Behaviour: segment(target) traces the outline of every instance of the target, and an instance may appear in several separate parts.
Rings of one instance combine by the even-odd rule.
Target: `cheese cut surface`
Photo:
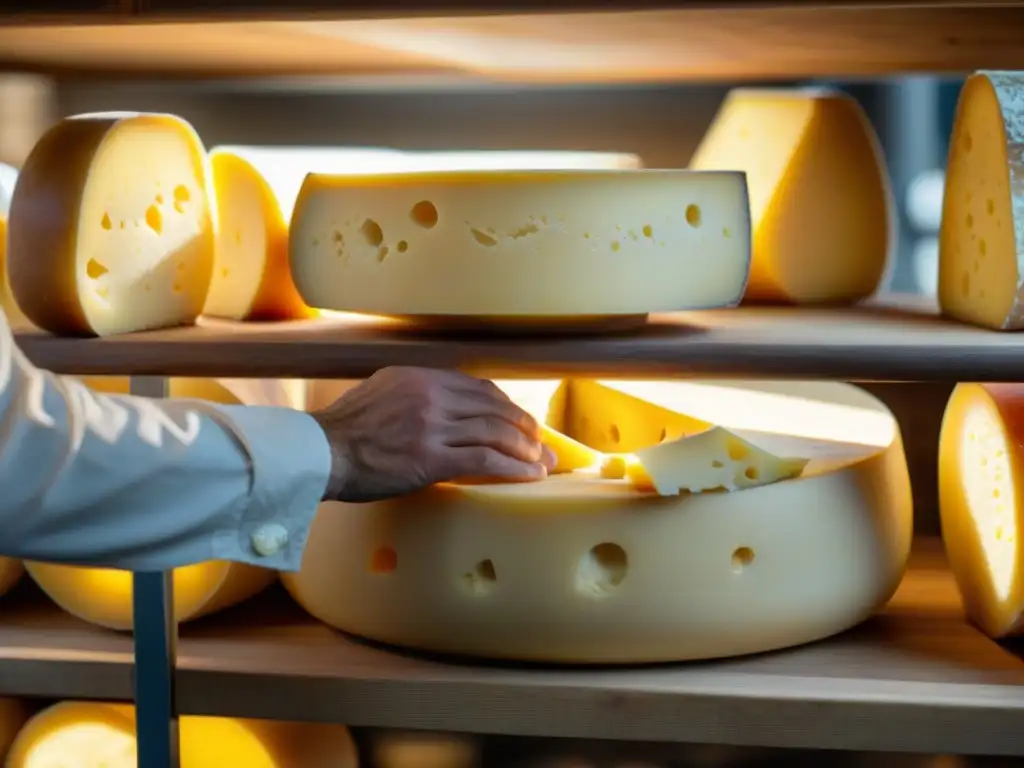
[[[203,314],[239,320],[284,320],[311,317],[314,313],[303,302],[292,280],[288,259],[288,226],[275,192],[254,164],[240,151],[222,149],[211,152],[212,177],[216,206],[217,228],[214,270]]]
[[[944,414],[939,449],[939,498],[943,538],[952,571],[956,579],[968,618],[991,638],[1019,635],[1024,627],[1024,569],[1022,565],[1022,534],[1024,523],[1024,384],[962,384],[956,386]]]
[[[193,323],[203,307],[213,269],[214,233],[208,202],[208,164],[203,146],[194,130],[184,121],[170,115],[115,113],[80,116],[59,121],[40,139],[23,166],[13,195],[8,230],[8,272],[13,293],[24,314],[38,327],[59,335],[109,335]]]
[[[236,718],[184,716],[180,719],[180,763],[183,768],[357,768],[358,756],[354,742],[345,726],[308,723],[250,720]],[[69,701],[53,705],[34,716],[16,738],[5,763],[6,768],[135,768],[138,762],[134,709],[129,705]]]
[[[877,136],[856,100],[838,91],[819,89],[766,90],[736,89],[729,94],[691,162],[691,169],[742,170],[747,176],[754,233],[751,274],[745,297],[751,300],[775,302],[853,302],[874,293],[884,279],[894,243],[895,212],[888,174]]]
[[[891,412],[863,390],[844,384],[801,382],[645,382],[572,380],[547,390],[565,400],[548,417],[572,438],[605,455],[607,467],[554,475],[543,481],[523,484],[443,484],[401,499],[362,505],[325,505],[314,525],[300,573],[281,575],[288,590],[312,615],[339,629],[387,643],[434,651],[499,658],[567,663],[628,663],[711,658],[758,652],[819,639],[857,624],[886,602],[902,578],[913,532],[910,487],[900,434]],[[651,448],[671,433],[703,432],[709,422],[776,456],[808,457],[801,477],[737,491],[664,496],[635,489],[626,476],[624,454]],[[543,410],[527,393],[524,408]]]
[[[93,624],[117,630],[132,629],[133,574],[127,571],[32,562],[27,562],[25,566],[30,576],[51,599],[67,612]],[[190,621],[216,612],[247,599],[267,587],[277,577],[274,571],[226,561],[210,561],[175,569],[173,574],[174,594],[174,615],[178,622]],[[267,404],[264,400],[236,396],[231,389],[244,393],[253,389],[248,380],[221,382],[209,379],[172,379],[169,385],[169,397],[199,399],[228,404]],[[129,380],[118,377],[87,377],[82,380],[94,390],[116,394],[128,394]],[[290,393],[281,390],[277,404],[287,405]],[[265,382],[269,387],[283,390],[284,384]]]
[[[967,79],[960,94],[949,146],[939,245],[939,301],[943,313],[959,320],[998,330],[1018,330],[1024,327],[1024,136],[1024,72],[978,72]]]
[[[749,269],[749,214],[743,174],[626,170],[606,171],[468,172],[307,177],[295,207],[290,234],[290,269],[306,303],[324,309],[431,318],[480,318],[519,324],[551,321],[643,316],[649,312],[726,306],[740,300]]]

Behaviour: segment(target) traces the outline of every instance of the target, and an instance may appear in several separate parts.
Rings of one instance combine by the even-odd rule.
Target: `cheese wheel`
[[[369,750],[373,756],[372,764],[377,768],[479,768],[482,764],[482,751],[479,737],[469,735],[423,732],[382,731],[372,736]]]
[[[23,700],[12,698],[0,698],[0,762],[4,761],[13,743],[30,716],[30,709]]]
[[[356,768],[358,761],[356,747],[347,729],[342,725],[272,721],[217,717],[184,716],[180,718],[180,765],[184,768]],[[31,719],[15,740],[7,759],[6,768],[50,768],[57,765],[67,768],[136,768],[138,763],[134,708],[129,705],[92,702],[61,702],[44,710]]]
[[[51,599],[67,612],[91,623],[116,630],[132,629],[133,574],[128,571],[33,562],[26,562],[26,567],[30,576]],[[216,612],[245,600],[259,592],[275,580],[275,571],[237,563],[222,561],[210,561],[174,569],[173,575],[174,595],[174,616],[178,622],[190,621]],[[228,404],[236,404],[244,401],[229,390],[233,383],[207,379],[186,379],[172,378],[169,383],[169,397],[195,398]],[[82,380],[93,389],[107,393],[128,394],[129,383],[125,377],[87,377]]]
[[[958,100],[948,154],[939,243],[939,303],[944,314],[966,322],[998,330],[1018,330],[1024,327],[1024,150],[1024,72],[978,72],[967,79]]]
[[[815,302],[853,302],[874,293],[884,279],[895,242],[896,213],[885,161],[874,129],[856,100],[838,91],[822,89],[765,90],[739,89],[731,91],[692,159],[690,168],[702,170],[740,170],[746,173],[754,232],[751,274],[745,298],[758,301],[808,303]]]
[[[939,500],[942,532],[949,563],[961,593],[967,618],[993,639],[1020,634],[1024,626],[1024,538],[1020,533],[1024,526],[1024,384],[987,384],[961,383],[954,389],[944,414],[939,447]]]
[[[387,643],[432,651],[508,659],[568,663],[632,663],[710,658],[758,652],[815,640],[849,628],[869,616],[892,596],[904,571],[912,537],[912,506],[908,473],[897,422],[883,404],[862,390],[847,384],[802,382],[569,382],[567,404],[571,426],[574,409],[589,412],[594,435],[620,434],[617,445],[650,446],[666,430],[703,418],[777,454],[810,458],[801,477],[749,489],[662,497],[632,488],[628,480],[605,479],[588,471],[559,474],[539,482],[511,484],[441,484],[414,495],[370,504],[326,504],[314,523],[300,573],[281,575],[287,589],[313,616],[341,630]],[[595,446],[569,427],[569,436]]]
[[[37,326],[58,335],[107,335],[194,323],[205,301],[213,267],[214,233],[207,197],[208,173],[205,151],[192,126],[177,117],[155,114],[112,113],[80,116],[59,121],[39,140],[22,168],[12,199],[8,236],[8,272],[14,296],[27,317]]]
[[[7,274],[6,260],[7,244],[7,219],[0,214],[0,307],[4,312],[7,318],[9,327],[14,331],[31,329],[33,325],[23,313],[17,303],[11,290]]]
[[[461,172],[356,176],[308,175],[297,202],[290,231],[290,260],[297,287],[307,303],[318,308],[384,315],[521,325],[570,325],[640,318],[650,312],[717,307],[735,303],[743,292],[749,265],[749,212],[742,173],[696,173],[688,171],[585,171]]]

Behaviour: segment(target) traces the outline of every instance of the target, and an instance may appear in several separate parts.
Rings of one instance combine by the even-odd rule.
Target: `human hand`
[[[461,478],[484,478],[510,482],[543,479],[556,462],[552,452],[540,443],[540,426],[534,418],[514,403],[494,383],[456,372],[424,368],[394,367],[381,370],[343,395],[329,407],[312,414],[324,431],[332,450],[332,474],[323,499],[352,502],[370,501],[409,493],[436,483]]]

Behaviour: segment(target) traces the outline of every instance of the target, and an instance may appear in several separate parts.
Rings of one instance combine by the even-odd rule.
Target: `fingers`
[[[544,448],[538,441],[530,439],[518,428],[504,419],[494,416],[487,416],[462,419],[451,422],[446,429],[443,438],[445,445],[456,448],[479,446],[488,447],[513,458],[532,463],[543,462]]]
[[[545,466],[539,462],[523,461],[486,446],[473,446],[471,447],[455,447],[447,451],[445,473],[449,478],[466,477],[498,479],[509,481],[530,481],[543,479],[548,475]]]

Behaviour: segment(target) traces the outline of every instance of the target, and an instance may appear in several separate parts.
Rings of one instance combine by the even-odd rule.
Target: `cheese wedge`
[[[955,319],[998,330],[1018,330],[1024,327],[1024,72],[979,72],[968,78],[960,92],[949,146],[939,244],[939,268],[938,297],[943,313]]]
[[[358,761],[356,747],[347,729],[340,725],[259,720],[218,717],[182,716],[180,720],[180,765],[185,768],[356,768]],[[67,768],[137,768],[138,762],[134,709],[131,705],[69,701],[52,705],[32,718],[15,740],[7,759],[6,768],[51,768],[58,765]]]
[[[1020,634],[1024,626],[1024,539],[1021,535],[1024,525],[1024,384],[962,384],[955,388],[944,414],[939,447],[939,500],[943,538],[950,566],[960,591],[967,617],[992,639]]]
[[[205,151],[192,126],[177,117],[155,114],[112,113],[79,116],[58,121],[38,142],[22,168],[14,192],[8,224],[8,273],[14,296],[25,315],[38,327],[59,335],[108,335],[194,323],[205,301],[213,267],[214,231],[207,198],[208,172]]]
[[[853,302],[874,293],[884,279],[895,242],[896,213],[885,161],[875,132],[856,100],[838,91],[823,89],[762,90],[738,89],[730,92],[689,165],[695,170],[736,170],[746,172],[753,225],[753,261],[745,299],[772,302]]]
[[[553,386],[566,410],[551,417],[569,436],[604,455],[604,470],[558,474],[536,483],[440,484],[415,495],[369,504],[326,504],[315,521],[300,573],[281,575],[287,590],[314,616],[337,629],[383,642],[425,650],[496,658],[567,663],[634,663],[719,657],[758,652],[818,639],[853,626],[889,600],[902,577],[912,538],[912,506],[908,473],[898,426],[886,407],[864,391],[846,384],[803,382],[647,382],[574,380]],[[681,446],[710,433],[702,425],[715,424],[710,436],[738,437],[776,457],[798,456],[809,460],[799,477],[727,493],[685,493],[664,496],[635,488],[626,476],[628,453],[674,446],[660,443],[663,431],[677,438],[693,428],[698,436],[677,441]],[[667,474],[668,491],[696,481]],[[596,444],[574,430],[585,423]],[[701,458],[714,457],[713,444]]]
[[[424,319],[458,318],[524,325],[567,324],[642,316],[654,311],[719,307],[735,303],[743,292],[749,265],[749,215],[743,174],[678,171],[595,170],[587,171],[449,172],[363,176],[308,175],[297,202],[290,230],[291,269],[304,301],[317,308]]]
[[[118,630],[132,629],[133,574],[129,571],[29,562],[25,564],[30,576],[51,599],[66,611],[90,623]],[[246,600],[266,587],[277,578],[274,571],[238,563],[211,561],[175,569],[173,574],[174,594],[174,616],[178,622],[187,622],[216,612]],[[169,384],[169,397],[200,399],[227,404],[268,404],[266,399],[255,400],[254,387],[246,381],[172,378]],[[96,391],[127,395],[129,388],[128,379],[118,377],[88,377],[82,380]],[[279,390],[277,405],[287,405],[290,397],[283,384],[267,382],[268,386]]]

